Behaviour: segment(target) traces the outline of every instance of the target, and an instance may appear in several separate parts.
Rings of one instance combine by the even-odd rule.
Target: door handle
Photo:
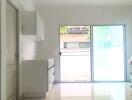
[[[59,56],[60,55],[63,53],[59,52]]]

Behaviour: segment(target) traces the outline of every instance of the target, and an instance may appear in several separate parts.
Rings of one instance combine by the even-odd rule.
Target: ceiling
[[[40,6],[132,6],[132,0],[33,0],[35,3],[36,4]]]

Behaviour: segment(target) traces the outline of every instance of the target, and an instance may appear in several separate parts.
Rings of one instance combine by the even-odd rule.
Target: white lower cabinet
[[[47,93],[48,93],[52,86],[54,81],[54,59],[44,59],[40,60],[29,60],[23,61],[23,72],[22,70],[23,74],[22,72],[23,82],[22,80],[23,84],[22,82],[23,88],[23,96],[26,97],[45,97]]]

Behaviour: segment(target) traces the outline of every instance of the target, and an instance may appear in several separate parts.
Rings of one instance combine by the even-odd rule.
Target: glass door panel
[[[61,78],[61,82],[78,82],[91,81],[91,69],[90,52],[90,26],[60,26],[60,59]]]
[[[125,80],[124,75],[124,42],[123,40],[124,26],[122,25],[118,26],[93,26],[93,54],[94,52],[93,59],[93,73],[94,81],[123,81]]]

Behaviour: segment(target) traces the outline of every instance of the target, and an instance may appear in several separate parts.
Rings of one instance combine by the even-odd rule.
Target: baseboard
[[[24,92],[23,95],[24,99],[26,97],[45,97],[47,95],[43,92]]]

